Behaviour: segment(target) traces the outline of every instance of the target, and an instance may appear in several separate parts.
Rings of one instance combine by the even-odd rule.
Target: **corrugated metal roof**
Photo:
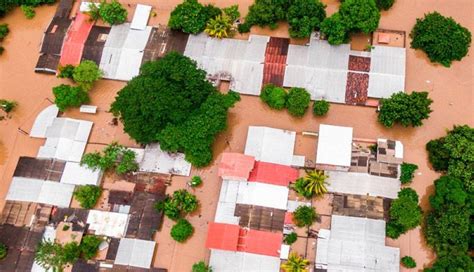
[[[139,166],[140,171],[157,173],[178,175],[185,176],[189,176],[191,169],[191,164],[185,160],[185,155],[182,153],[170,153],[163,151],[158,143],[154,143],[152,144],[148,144],[143,151],[143,156],[141,160],[138,160]]]
[[[352,142],[352,137],[353,129],[349,127],[336,126],[320,124],[318,135],[318,140],[316,162],[317,164],[339,166],[350,167],[351,162]]]
[[[263,162],[255,162],[255,167],[251,172],[248,180],[270,184],[283,186],[287,187],[291,181],[295,181],[298,177],[298,170],[294,168],[288,166],[271,163]]]
[[[75,185],[63,184],[56,182],[34,179],[18,177],[13,177],[6,198],[7,200],[40,203],[64,207],[68,207],[70,203]]]
[[[137,4],[136,8],[130,27],[132,29],[144,30],[146,28],[152,7],[147,5]]]
[[[74,162],[66,162],[66,164],[60,182],[63,183],[78,185],[99,185],[102,175],[102,171],[98,170],[92,170],[86,167],[81,166],[80,163]]]
[[[59,110],[55,104],[54,104],[47,107],[40,112],[37,116],[30,132],[30,137],[41,138],[45,138],[46,136],[46,132],[48,127],[52,125],[59,112]]]
[[[206,247],[210,249],[218,249],[232,251],[237,251],[239,237],[240,227],[237,225],[210,222],[208,228],[208,233],[206,243]]]
[[[238,246],[238,251],[243,251],[243,252],[279,257],[280,255],[280,250],[283,239],[283,232],[273,232],[254,230],[250,229],[250,230],[241,229],[240,234]]]
[[[153,241],[149,241],[137,239],[121,238],[114,264],[120,265],[124,265],[143,268],[150,268],[152,261],[156,243]]]
[[[61,53],[60,64],[64,66],[68,64],[77,65],[80,63],[82,55],[82,51],[90,31],[91,31],[93,24],[90,20],[89,15],[79,12],[77,15],[68,32]]]
[[[88,215],[87,222],[89,225],[89,229],[95,231],[94,234],[97,235],[103,235],[113,237],[120,238],[124,237],[128,222],[129,218],[128,214],[117,213],[113,212],[108,212],[96,210],[91,210]]]
[[[255,158],[251,156],[244,155],[239,153],[223,153],[220,162],[219,161],[218,175],[224,179],[241,180],[247,180],[251,171],[254,167],[255,162]]]
[[[218,250],[211,250],[209,264],[213,269],[213,271],[240,272],[245,272],[249,271],[256,272],[276,272],[280,271],[280,259],[276,257],[254,254],[241,252],[237,252]]]
[[[282,209],[286,209],[287,205],[289,191],[288,187],[281,186],[256,182],[240,182],[240,184],[237,199],[237,203],[255,205],[272,208]]]

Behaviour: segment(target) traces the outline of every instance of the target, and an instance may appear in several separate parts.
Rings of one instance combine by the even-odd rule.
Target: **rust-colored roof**
[[[60,64],[64,66],[68,64],[74,65],[78,65],[80,63],[85,43],[88,37],[93,25],[90,21],[88,15],[79,12],[76,18],[68,31],[66,39],[63,46],[60,60]]]
[[[279,250],[280,250],[283,239],[283,232],[273,232],[254,230],[249,230],[241,229],[240,232],[238,246],[238,251],[239,251],[270,256],[280,256]]]
[[[347,80],[345,97],[345,101],[347,104],[358,105],[363,105],[367,102],[368,92],[369,74],[364,73],[360,73],[348,72],[347,76]]]
[[[286,65],[286,61],[288,52],[289,44],[289,39],[281,38],[271,37],[267,45],[265,54],[263,82],[262,80],[263,85],[271,83],[277,86],[282,86],[283,84]]]
[[[390,34],[384,33],[379,33],[377,41],[382,44],[386,44],[390,43]]]
[[[240,227],[238,225],[210,222],[209,225],[207,238],[206,243],[206,247],[212,249],[219,249],[223,250],[236,251],[238,244]]]
[[[286,212],[285,215],[284,224],[287,225],[294,225],[293,217],[293,213],[289,212]]]
[[[290,185],[288,184],[298,178],[298,170],[289,166],[281,165],[272,163],[257,161],[254,168],[250,174],[249,181],[254,181],[259,182],[276,185],[286,186]]]
[[[244,155],[239,153],[223,153],[221,160],[219,164],[218,173],[219,176],[226,179],[241,180],[247,180],[249,177],[250,171],[254,168],[255,158],[251,156]]]

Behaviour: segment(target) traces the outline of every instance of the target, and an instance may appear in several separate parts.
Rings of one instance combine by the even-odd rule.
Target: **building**
[[[319,128],[316,161],[316,169],[327,170],[348,171],[351,165],[352,143],[352,139],[353,129],[349,127],[334,126],[321,124]]]

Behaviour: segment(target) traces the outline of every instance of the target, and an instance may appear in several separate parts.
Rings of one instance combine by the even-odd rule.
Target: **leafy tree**
[[[417,192],[410,188],[403,188],[398,194],[398,198],[392,201],[391,206],[389,212],[390,219],[386,226],[387,236],[391,238],[398,238],[402,234],[409,230],[414,228],[420,224],[422,219],[422,211],[418,203],[418,197]]]
[[[198,209],[199,203],[196,196],[183,189],[174,192],[172,197],[168,197],[164,200],[156,203],[155,207],[157,211],[163,211],[166,216],[173,220],[177,220],[194,211]]]
[[[403,92],[393,93],[389,99],[381,99],[380,103],[381,103],[380,111],[378,117],[378,121],[386,127],[392,127],[395,123],[399,123],[406,127],[410,126],[415,127],[423,125],[422,120],[429,118],[430,114],[432,111],[430,107],[433,101],[429,98],[427,92],[413,92],[409,94]]]
[[[100,4],[99,11],[100,16],[104,22],[105,22],[111,25],[120,24],[124,23],[126,21],[128,14],[127,10],[117,1],[116,0],[112,0],[111,4],[106,2],[105,1]]]
[[[68,85],[62,84],[53,88],[53,93],[55,97],[55,103],[60,111],[64,112],[66,110],[71,107],[79,107],[83,104],[88,103],[90,99],[89,98],[88,93],[79,87],[75,87]]]
[[[80,247],[76,242],[71,242],[64,245],[59,244],[48,240],[44,240],[39,243],[35,256],[35,261],[41,266],[46,269],[51,269],[54,271],[63,271],[64,266],[75,263],[79,258],[81,252]]]
[[[393,5],[395,1],[396,0],[376,0],[376,4],[378,9],[381,10],[389,10]]]
[[[1,243],[0,244],[0,260],[4,259],[7,256],[8,252],[8,248],[5,244]]]
[[[311,171],[307,173],[306,177],[297,179],[295,184],[293,185],[293,189],[299,194],[307,198],[311,198],[315,195],[320,196],[327,193],[326,183],[327,185],[326,179],[329,177],[324,174],[324,172],[315,170],[316,171]]]
[[[34,18],[36,14],[34,8],[32,6],[28,5],[21,5],[21,9],[27,19],[32,19]]]
[[[117,174],[123,174],[134,171],[138,170],[138,164],[136,161],[136,154],[134,151],[127,148],[114,142],[105,147],[102,153],[98,152],[88,153],[84,155],[81,161],[81,165],[85,165],[89,168],[93,170],[99,170],[106,171],[114,168]]]
[[[75,191],[74,194],[75,197],[79,202],[82,208],[87,209],[92,209],[96,204],[101,195],[102,191],[102,190],[99,186],[91,185],[84,185],[82,186],[77,186]]]
[[[450,17],[445,17],[437,12],[427,13],[423,19],[418,18],[416,23],[409,36],[412,38],[411,47],[415,49],[420,49],[424,51],[432,62],[436,62],[441,64],[446,67],[450,67],[452,61],[458,60],[459,61],[467,55],[471,42],[471,34],[469,30],[458,23]]]
[[[326,18],[321,24],[320,32],[327,38],[329,44],[334,45],[338,45],[349,42],[349,28],[340,13],[336,12],[331,16]]]
[[[73,79],[74,69],[75,71],[75,66],[69,64],[65,66],[59,66],[59,73],[57,77],[60,78],[66,78]]]
[[[351,32],[357,32],[370,33],[376,30],[378,26],[380,18],[380,13],[376,5],[375,0],[345,0],[340,7],[339,12],[344,20],[347,24]]]
[[[221,9],[217,7],[212,4],[206,4],[203,9],[203,13],[205,14],[207,19],[205,20],[207,21],[220,15],[222,15],[222,13]]]
[[[451,253],[440,255],[431,268],[425,268],[424,272],[454,271],[474,271],[474,262],[468,254],[464,252],[449,252]]]
[[[185,242],[185,241],[191,237],[194,231],[194,227],[185,219],[179,219],[175,225],[171,228],[171,235],[174,240],[181,243]]]
[[[9,33],[9,29],[8,24],[4,23],[2,24],[0,24],[0,41],[2,41]]]
[[[13,111],[14,109],[18,104],[16,101],[10,100],[0,99],[0,109],[4,111],[5,113],[9,113]]]
[[[184,2],[176,6],[176,7],[171,13],[170,18],[168,22],[168,26],[172,29],[176,30],[180,30],[186,33],[195,34],[202,32],[206,28],[206,24],[210,19],[215,17],[220,14],[220,9],[218,15],[215,8],[211,5],[205,7],[196,0],[184,0]]]
[[[401,258],[401,262],[404,267],[409,268],[414,268],[416,267],[416,263],[414,259],[410,256],[403,256],[405,257]]]
[[[0,1],[0,17],[1,17],[5,16],[8,12],[14,8],[14,7],[24,5],[22,4],[28,5],[34,7],[38,6],[42,4],[51,4],[56,2],[56,0],[9,0],[7,1]]]
[[[286,235],[284,239],[284,243],[288,245],[290,245],[294,243],[294,241],[295,243],[298,237],[296,233],[294,232],[291,233]]]
[[[207,23],[205,30],[204,30],[209,36],[221,39],[233,36],[233,27],[231,19],[228,16],[224,15],[218,15],[217,17],[213,18],[210,19]]]
[[[206,265],[204,261],[201,261],[194,264],[193,264],[192,268],[192,272],[213,272],[212,267]]]
[[[325,9],[325,5],[318,0],[295,0],[291,2],[288,10],[287,19],[290,27],[289,29],[289,33],[292,38],[305,38],[310,37],[311,33],[316,29],[319,29],[321,22],[325,19],[326,15]]]
[[[286,272],[303,272],[307,271],[307,267],[309,266],[310,262],[293,252],[289,256],[287,261],[281,265],[281,269]]]
[[[239,11],[239,7],[236,3],[236,5],[231,5],[233,6],[227,7],[222,9],[222,12],[229,17],[232,23],[236,21],[237,19],[241,17],[241,15]]]
[[[261,100],[274,109],[280,110],[284,108],[285,108],[287,100],[288,95],[285,89],[274,85],[272,84],[268,84],[264,86],[260,95]]]
[[[101,4],[99,4],[98,6],[96,2],[90,2],[88,6],[89,10],[87,13],[89,16],[91,21],[96,21],[100,19],[101,18],[100,11]]]
[[[97,236],[93,235],[87,235],[82,238],[82,240],[80,246],[83,258],[87,260],[91,259],[97,255],[97,252],[99,248],[99,245],[102,243],[103,239]]]
[[[293,218],[295,222],[295,225],[299,227],[311,226],[315,220],[319,217],[313,207],[312,207],[304,205],[300,206],[295,210],[293,214]]]
[[[414,177],[414,173],[418,168],[419,167],[415,164],[407,163],[402,163],[401,167],[401,171],[400,180],[402,184],[410,183]]]
[[[191,187],[197,187],[203,183],[201,182],[203,182],[201,177],[199,176],[193,176],[190,183],[191,185]]]
[[[249,31],[251,26],[256,25],[263,27],[268,26],[272,29],[276,29],[278,21],[282,21],[286,19],[287,13],[289,6],[289,0],[255,0],[255,3],[250,6],[244,23],[248,25],[248,29]]]
[[[101,78],[103,74],[102,72],[94,61],[84,60],[74,69],[73,74],[73,80],[82,88],[86,91],[90,90],[95,82]]]
[[[329,110],[330,106],[330,103],[324,100],[317,100],[319,101],[315,101],[313,105],[313,114],[316,116],[325,116]]]
[[[307,91],[303,88],[291,88],[289,91],[286,105],[288,110],[290,114],[296,117],[301,117],[305,114],[310,102],[310,95],[308,91]]]
[[[434,182],[435,186],[435,194],[431,195],[429,199],[431,207],[436,210],[442,210],[445,206],[449,204],[453,204],[459,206],[464,206],[467,204],[468,196],[467,192],[464,190],[462,181],[457,178],[449,176],[442,176]]]

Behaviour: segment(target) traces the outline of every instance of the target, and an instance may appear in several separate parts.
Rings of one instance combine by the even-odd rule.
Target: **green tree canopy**
[[[87,260],[94,258],[96,256],[99,249],[99,245],[102,243],[103,239],[97,236],[93,235],[85,235],[82,239],[80,246],[81,251],[82,253],[82,257]]]
[[[261,100],[271,107],[271,108],[279,110],[284,109],[286,105],[288,95],[285,89],[281,87],[278,87],[272,84],[266,84],[263,88],[260,95]]]
[[[55,97],[55,103],[60,111],[64,112],[66,110],[71,107],[79,107],[83,104],[88,103],[90,100],[87,92],[80,87],[75,87],[64,84],[59,85],[53,88],[53,93]]]
[[[381,10],[386,10],[390,9],[393,5],[395,1],[396,0],[376,0],[376,4],[380,11]]]
[[[8,1],[3,0],[1,1],[0,2],[0,18],[4,16],[11,10],[16,6],[27,5],[34,7],[44,4],[52,4],[56,2],[56,0],[6,0]]]
[[[391,238],[398,238],[402,234],[415,227],[421,224],[422,218],[422,211],[418,203],[418,197],[417,192],[410,188],[403,188],[398,194],[398,198],[392,201],[391,206],[389,212],[390,219],[386,226],[387,230],[387,235]]]
[[[172,196],[168,196],[165,200],[157,202],[155,208],[159,211],[163,211],[166,216],[175,221],[193,212],[197,209],[199,205],[199,201],[198,201],[196,196],[183,189],[174,192]]]
[[[29,5],[20,5],[21,9],[27,19],[33,19],[35,17],[36,13],[33,7]]]
[[[101,187],[93,185],[84,185],[82,186],[77,186],[75,191],[74,194],[75,197],[79,202],[82,208],[87,209],[92,209],[97,203],[97,202],[101,195],[102,191]]]
[[[219,38],[220,39],[230,37],[232,37],[234,33],[234,30],[232,22],[230,17],[226,15],[218,15],[217,17],[209,19],[209,20],[206,25],[205,32],[206,33],[211,37]]]
[[[189,239],[192,235],[194,231],[194,227],[185,219],[179,219],[175,225],[171,228],[171,237],[176,241],[182,243]]]
[[[8,24],[4,23],[2,24],[0,24],[0,41],[1,41],[8,35],[9,31],[9,29]]]
[[[84,155],[81,161],[81,165],[85,165],[89,168],[93,170],[99,170],[106,171],[114,168],[117,174],[123,174],[134,171],[138,170],[138,164],[136,161],[136,153],[132,150],[125,147],[115,142],[113,142],[103,149],[102,153],[98,152],[88,153]]]
[[[313,107],[313,114],[316,116],[325,116],[329,110],[330,106],[330,103],[324,100],[318,100],[314,102]]]
[[[272,29],[276,29],[278,22],[286,19],[287,13],[289,6],[289,0],[255,0],[255,3],[250,6],[247,15],[245,19],[245,24],[250,26],[257,25],[261,27],[269,26]]]
[[[340,13],[337,12],[332,15],[328,17],[321,23],[321,27],[320,31],[327,39],[329,44],[333,45],[337,45],[349,42],[350,38],[349,37],[349,28]]]
[[[186,33],[197,34],[205,30],[208,19],[214,18],[222,12],[217,12],[218,9],[211,5],[205,7],[196,0],[184,0],[181,4],[177,5],[171,13],[170,18],[168,22],[168,26],[172,29],[176,30],[180,30]]]
[[[401,171],[400,180],[402,184],[410,183],[414,177],[414,173],[418,168],[418,166],[414,164],[404,162],[401,166]]]
[[[80,250],[80,246],[75,242],[68,243],[64,245],[59,244],[48,240],[44,240],[39,243],[36,252],[35,257],[35,261],[41,266],[46,269],[51,269],[54,271],[62,271],[64,267],[68,264],[73,264],[79,259],[81,251]]]
[[[99,14],[103,21],[111,25],[121,24],[125,22],[127,18],[128,14],[127,10],[117,1],[116,0],[112,0],[112,2],[108,3],[104,1],[100,5],[99,10]]]
[[[290,27],[289,29],[289,33],[292,38],[305,38],[309,37],[314,30],[319,29],[321,22],[325,19],[326,15],[325,9],[325,5],[318,0],[292,0],[287,15],[287,19]]]
[[[310,262],[306,259],[305,259],[301,256],[297,255],[294,251],[289,256],[288,260],[285,263],[281,264],[281,269],[286,272],[302,272],[307,271],[307,267],[309,266]]]
[[[78,66],[74,68],[72,78],[83,90],[88,91],[92,88],[94,83],[101,78],[103,74],[102,72],[94,61],[84,60]]]
[[[290,114],[296,117],[302,117],[306,112],[309,106],[310,100],[310,95],[308,91],[305,90],[307,89],[301,88],[291,88],[289,91],[286,105],[288,110]]]
[[[316,219],[320,217],[319,216],[313,207],[304,205],[301,205],[294,211],[293,216],[294,221],[296,226],[301,227],[307,226],[311,226]]]
[[[376,5],[375,0],[345,0],[340,7],[339,12],[349,28],[351,32],[357,32],[370,33],[376,30],[378,26],[380,18],[380,13]]]
[[[74,65],[66,64],[68,65],[58,67],[59,73],[57,76],[59,78],[66,78],[73,79],[74,69],[75,71],[75,67]]]
[[[474,262],[472,258],[467,253],[463,252],[451,252],[447,254],[438,255],[437,259],[431,268],[425,268],[424,272],[454,271],[462,272],[467,271],[474,271]]]
[[[423,19],[418,18],[416,23],[409,36],[412,38],[411,47],[415,49],[420,49],[424,51],[432,62],[436,62],[441,64],[446,67],[450,67],[451,63],[456,60],[459,61],[467,55],[471,42],[471,34],[469,30],[458,23],[450,17],[445,17],[437,12],[427,13]]]
[[[453,204],[463,206],[467,204],[468,196],[467,192],[464,191],[463,184],[461,180],[457,178],[449,176],[443,176],[435,181],[435,194],[431,195],[429,199],[431,207],[436,210],[441,210],[445,205],[449,204]]]
[[[200,261],[194,264],[193,264],[192,268],[192,272],[212,272],[212,268],[207,265],[206,265],[204,261]]]
[[[409,268],[414,268],[416,267],[416,263],[414,259],[410,256],[403,256],[405,257],[401,258],[401,262],[404,267]]]
[[[405,127],[411,126],[415,127],[423,125],[423,120],[429,118],[430,114],[432,111],[430,107],[433,101],[429,98],[427,92],[413,92],[410,94],[403,92],[393,93],[390,98],[385,99],[381,99],[380,103],[381,105],[378,117],[378,121],[386,127],[392,127],[395,123],[399,123]]]

